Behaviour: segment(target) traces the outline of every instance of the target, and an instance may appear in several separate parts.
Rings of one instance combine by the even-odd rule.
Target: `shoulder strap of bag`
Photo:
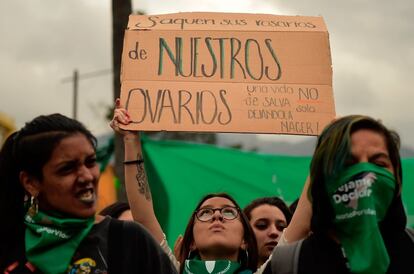
[[[276,246],[273,252],[271,263],[272,274],[297,274],[298,270],[298,266],[299,256],[303,239],[287,245]]]
[[[108,234],[108,274],[122,273],[122,259],[120,250],[122,250],[122,236],[123,222],[119,220],[111,218],[109,225]]]
[[[414,229],[410,228],[406,228],[406,231],[408,235],[414,244]]]

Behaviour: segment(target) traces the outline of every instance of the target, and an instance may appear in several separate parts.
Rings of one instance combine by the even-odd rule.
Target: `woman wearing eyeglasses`
[[[257,262],[257,246],[255,237],[247,218],[241,211],[235,200],[227,194],[210,194],[206,196],[200,201],[190,219],[184,234],[180,254],[180,273],[205,273],[210,268],[214,268],[213,272],[208,273],[251,273],[256,270]],[[215,261],[213,263],[205,261]]]
[[[151,195],[145,172],[139,133],[121,130],[118,125],[126,125],[131,122],[127,111],[121,107],[118,99],[111,126],[115,131],[123,136],[125,153],[125,182],[127,194],[134,220],[145,226],[164,249],[181,273],[194,273],[198,274],[205,273],[241,273],[245,274],[255,272],[257,265],[257,245],[255,237],[247,219],[234,199],[226,194],[210,194],[203,198],[196,207],[190,219],[184,234],[176,259],[166,243],[165,236],[154,213]]]

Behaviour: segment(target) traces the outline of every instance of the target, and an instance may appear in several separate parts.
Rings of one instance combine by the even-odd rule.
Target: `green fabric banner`
[[[271,155],[248,152],[227,148],[222,148],[210,145],[189,143],[176,141],[157,141],[147,138],[143,138],[143,147],[145,164],[153,196],[155,212],[169,240],[170,245],[173,245],[178,235],[183,234],[188,221],[199,200],[205,195],[212,192],[226,192],[233,196],[238,202],[242,208],[255,198],[275,195],[281,197],[289,204],[299,196],[308,173],[310,161],[310,157]],[[414,191],[414,158],[403,160],[404,177],[403,182],[403,198],[408,214],[409,226],[414,227],[414,201],[408,197]]]

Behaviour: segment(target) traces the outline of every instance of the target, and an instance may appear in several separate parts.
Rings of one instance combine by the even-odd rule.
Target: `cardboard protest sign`
[[[283,16],[252,14],[206,13],[178,13],[152,16],[131,15],[125,35],[122,59],[121,82],[121,103],[129,112],[133,122],[126,128],[134,130],[144,130],[236,132],[298,134],[303,135],[317,135],[335,115],[332,87],[332,69],[328,33],[322,17]]]

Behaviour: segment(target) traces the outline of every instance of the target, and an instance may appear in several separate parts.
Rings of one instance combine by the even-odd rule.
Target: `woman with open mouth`
[[[0,273],[43,273],[47,274],[78,273],[177,273],[168,258],[155,241],[141,226],[133,222],[124,222],[96,215],[98,181],[100,173],[96,157],[96,138],[79,122],[59,114],[40,116],[29,122],[20,130],[8,137],[0,152],[0,180],[2,187],[0,202],[0,212],[4,220],[1,225],[0,236]]]

